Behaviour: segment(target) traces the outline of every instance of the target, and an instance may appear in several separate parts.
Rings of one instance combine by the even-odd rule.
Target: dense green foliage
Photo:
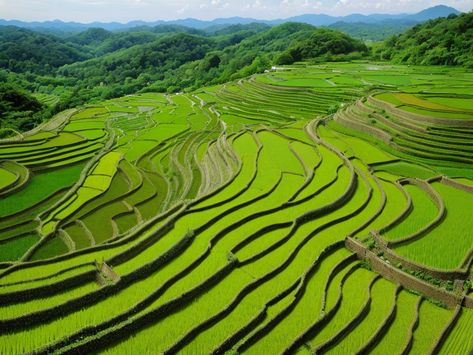
[[[43,107],[40,102],[28,93],[8,83],[0,83],[0,129],[7,128],[11,128],[19,130],[26,130],[31,129],[34,124],[41,120],[42,116],[41,113]],[[1,137],[7,135],[6,133],[0,133]]]
[[[259,24],[225,26],[217,25],[204,31],[177,25],[143,26],[120,32],[114,32],[96,28],[92,28],[80,33],[60,37],[10,26],[0,28],[1,49],[0,54],[0,81],[35,94],[46,107],[39,113],[23,114],[20,121],[17,114],[2,115],[2,126],[22,130],[33,127],[44,118],[68,108],[137,92],[173,92],[196,89],[203,86],[216,84],[262,72],[275,64],[284,65],[304,60],[317,61],[339,61],[357,59],[367,56],[368,50],[362,42],[340,32],[329,29],[317,29],[309,24],[286,23],[275,27]],[[459,16],[452,15],[448,18],[429,21],[374,47],[375,58],[413,64],[439,64],[473,66],[472,13]],[[340,24],[331,25],[356,37],[366,39],[366,32],[383,36],[387,33],[376,25]],[[386,31],[400,31],[403,27],[393,28]]]
[[[78,88],[103,86],[99,89],[101,98],[109,98],[142,90],[147,91],[167,91],[172,92],[188,88],[195,88],[209,83],[214,84],[264,71],[270,67],[276,55],[290,47],[302,52],[299,59],[309,59],[321,56],[335,47],[334,54],[346,53],[365,48],[361,43],[337,32],[325,30],[315,30],[311,25],[288,23],[264,31],[262,25],[234,26],[216,31],[216,35],[208,37],[184,33],[172,33],[149,43],[80,63],[62,67],[58,72],[62,77],[79,79]],[[312,37],[312,41],[306,39]]]
[[[318,57],[328,60],[333,59],[330,55],[345,54],[357,51],[366,52],[366,48],[362,43],[336,31],[316,28],[308,24],[287,23],[276,27],[259,24],[220,26],[203,31],[175,25],[162,25],[154,27],[140,27],[124,32],[114,32],[93,28],[65,38],[61,38],[13,27],[0,28],[0,36],[3,36],[5,50],[0,55],[0,77],[1,81],[10,83],[34,93],[52,95],[58,98],[43,116],[56,113],[64,109],[82,104],[139,92],[155,91],[162,92],[173,92],[200,87],[209,84],[215,84],[261,72],[270,68],[281,54],[289,48],[294,56],[291,61],[312,59]],[[22,126],[9,123],[13,127],[19,128]]]
[[[394,35],[397,35],[407,30],[415,25],[417,23],[410,21],[387,21],[380,23],[371,23],[357,22],[353,23],[345,22],[338,22],[329,26],[329,28],[343,32],[355,38],[371,42],[382,41]]]
[[[401,63],[431,65],[459,65],[473,68],[473,13],[468,13],[457,16],[451,15],[447,18],[441,18],[417,25],[403,34],[392,37],[376,49],[376,56],[380,59],[393,61],[397,63]]]
[[[291,64],[294,62],[318,58],[324,61],[333,59],[333,56],[349,54],[355,52],[367,53],[368,49],[363,43],[337,31],[326,29],[321,29],[307,34],[307,37],[296,43],[286,51],[282,53],[278,59],[278,64]]]
[[[34,131],[0,143],[0,354],[46,353],[171,354],[416,353],[469,354],[473,346],[471,309],[466,308],[470,291],[473,239],[473,190],[473,73],[463,68],[395,65],[351,60],[368,55],[367,45],[340,32],[295,22],[270,28],[259,24],[220,27],[203,31],[176,26],[140,27],[123,33],[92,29],[61,38],[11,27],[0,30],[7,44],[0,72],[0,138],[31,128],[49,116],[74,105]],[[377,47],[377,56],[400,62],[471,65],[471,14],[430,22]],[[429,283],[405,279],[407,273]],[[293,66],[267,70],[275,64]],[[22,51],[35,50],[39,53],[21,55]]]
[[[103,85],[107,86],[105,97],[114,97],[135,92],[155,81],[162,79],[166,72],[177,68],[185,63],[203,58],[210,49],[212,44],[208,38],[181,33],[170,35],[149,43],[88,61],[61,68],[57,73],[67,78],[76,78],[79,82],[78,87]]]
[[[6,27],[0,27],[0,68],[22,73],[29,72],[33,72],[42,74],[51,73],[53,69],[64,65],[90,58],[90,55],[74,44],[65,42],[60,39],[53,36],[47,35],[24,29],[10,26]]]

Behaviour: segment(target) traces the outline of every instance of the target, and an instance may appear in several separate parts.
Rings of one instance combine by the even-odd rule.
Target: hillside
[[[352,23],[346,22],[338,22],[329,26],[329,28],[346,33],[352,37],[363,40],[363,41],[372,42],[382,41],[388,38],[403,33],[418,23],[416,21],[385,21],[381,23],[372,23],[356,22]]]
[[[146,93],[126,96],[63,112],[35,131],[0,143],[0,354],[110,354],[410,354],[469,355],[472,349],[473,295],[471,276],[473,241],[473,74],[461,68],[424,67],[360,62],[311,64],[304,64],[179,94]],[[301,27],[292,26],[251,39],[268,51],[274,50]],[[176,45],[199,44],[203,49],[210,41],[182,33],[172,37]],[[207,65],[217,66],[219,62],[210,56]]]
[[[80,63],[64,66],[58,72],[62,77],[79,79],[76,87],[103,85],[102,97],[113,97],[142,90],[151,91],[176,91],[188,88],[195,88],[208,83],[218,83],[264,71],[269,68],[279,55],[288,49],[293,57],[292,62],[317,58],[330,54],[341,55],[356,52],[367,52],[366,48],[362,43],[336,31],[315,28],[307,24],[288,23],[263,30],[259,28],[253,29],[254,26],[229,28],[225,31],[217,31],[215,36],[203,36],[188,34],[169,34],[153,42]]]
[[[362,44],[338,32],[316,29],[310,25],[287,23],[258,33],[245,27],[236,27],[217,31],[215,36],[207,37],[189,34],[170,34],[152,42],[88,61],[62,67],[58,72],[62,76],[80,79],[76,87],[103,85],[114,91],[105,97],[118,96],[116,90],[121,94],[135,92],[145,88],[148,90],[163,91],[181,90],[191,86],[201,85],[210,81],[220,82],[237,77],[243,77],[269,68],[275,56],[288,48],[298,51],[297,60],[316,58],[331,51],[331,46],[343,40],[343,44],[333,47],[341,53],[347,54],[357,49],[364,48]],[[185,72],[193,67],[192,76],[188,81]],[[306,37],[317,36],[310,42]],[[215,63],[210,63],[210,58],[214,58]],[[342,46],[349,42],[351,46]],[[173,70],[179,70],[178,76]],[[318,49],[310,52],[309,48]]]
[[[8,128],[20,131],[26,131],[31,129],[38,123],[43,119],[41,113],[44,108],[39,101],[28,93],[20,89],[9,84],[0,83],[0,138],[3,138],[9,134],[8,130],[3,131]]]
[[[22,73],[29,71],[43,74],[61,66],[91,58],[91,55],[81,47],[64,41],[54,36],[44,34],[11,26],[5,27],[0,26],[0,68]]]
[[[341,14],[351,8],[361,12],[418,9],[420,2],[383,0],[367,1],[248,0],[219,0],[162,2],[154,1],[63,1],[56,9],[51,2],[31,0],[31,8],[0,0],[0,10],[26,18],[48,17],[101,19],[175,18],[177,7],[181,15],[232,16],[208,21],[193,19],[125,23],[17,23],[34,29],[0,25],[0,355],[156,355],[346,355],[473,355],[473,16],[442,5],[414,14],[384,14],[336,16],[308,14],[285,19],[260,21],[241,16],[289,16],[318,8]],[[464,10],[468,4],[449,0]]]
[[[200,87],[207,84],[215,84],[261,72],[271,67],[284,51],[290,50],[291,61],[316,59],[323,60],[342,60],[343,56],[355,52],[365,53],[367,49],[361,42],[333,30],[317,29],[307,24],[288,23],[273,27],[259,24],[235,25],[210,29],[206,32],[178,26],[162,25],[152,28],[140,28],[127,32],[111,32],[101,29],[90,29],[82,33],[62,38],[13,27],[3,28],[4,38],[17,38],[15,42],[5,40],[3,44],[5,50],[0,56],[0,64],[5,70],[0,73],[5,81],[45,97],[55,96],[57,100],[50,110],[51,114],[92,101],[96,101],[144,91],[173,92]],[[332,53],[338,57],[331,58]],[[35,51],[34,55],[27,51]]]
[[[384,60],[390,60],[397,63],[417,64],[428,65],[459,65],[473,68],[473,13],[468,13],[457,16],[452,15],[444,19],[431,20],[423,24],[418,25],[398,36],[394,36],[387,40],[380,46],[375,51],[377,58]]]

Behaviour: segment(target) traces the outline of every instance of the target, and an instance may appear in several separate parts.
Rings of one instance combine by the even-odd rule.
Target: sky
[[[231,17],[236,16],[266,19],[286,18],[300,14],[315,13],[322,13],[332,15],[345,15],[355,13],[369,14],[376,13],[415,13],[432,6],[442,4],[454,7],[461,11],[471,11],[473,7],[473,0],[325,0],[0,0],[0,18],[7,19],[16,19],[26,21],[41,21],[59,19],[65,21],[73,21],[86,23],[95,21],[108,22],[114,21],[123,22],[128,22],[132,20],[143,20],[147,21],[181,19],[190,17],[207,20],[222,17]]]

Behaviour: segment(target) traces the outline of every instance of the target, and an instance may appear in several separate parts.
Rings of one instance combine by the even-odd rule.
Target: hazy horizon
[[[367,15],[377,13],[390,14],[415,13],[427,8],[439,5],[450,6],[465,12],[470,11],[473,7],[473,0],[460,1],[456,0],[381,0],[377,1],[355,0],[245,0],[241,1],[229,0],[199,0],[193,1],[177,0],[173,2],[158,0],[41,0],[18,0],[14,2],[4,0],[0,0],[0,18],[8,20],[35,21],[49,21],[54,20],[71,21],[84,23],[97,22],[119,22],[124,23],[137,20],[147,21],[170,20],[193,18],[204,20],[239,16],[255,18],[265,20],[291,17],[307,13],[341,16],[358,13]]]

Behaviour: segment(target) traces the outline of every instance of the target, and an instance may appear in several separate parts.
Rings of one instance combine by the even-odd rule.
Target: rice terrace
[[[365,58],[338,62],[300,61],[218,83],[168,93],[148,91],[100,100],[62,111],[28,131],[12,130],[0,142],[0,354],[470,354],[473,349],[473,70],[460,66],[408,65]],[[50,106],[58,104],[52,95],[38,94],[38,101]]]

